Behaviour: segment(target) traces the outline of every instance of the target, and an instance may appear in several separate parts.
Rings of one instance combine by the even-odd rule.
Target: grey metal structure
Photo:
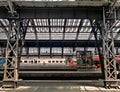
[[[19,22],[15,19],[16,20],[10,19],[9,22],[9,29],[7,33],[7,43],[6,54],[5,58],[6,56],[6,62],[4,68],[4,74],[3,83],[2,87],[5,88],[9,87],[10,88],[15,88],[17,87],[18,75],[19,77],[18,68],[18,48],[19,42],[18,44],[19,38]]]
[[[4,68],[4,72],[3,83],[2,88],[16,88],[17,86],[18,78],[19,74],[18,69],[19,71],[19,62],[20,58],[19,55],[20,55],[19,50],[20,43],[19,42],[21,37],[20,34],[20,20],[18,19],[18,15],[14,10],[13,4],[11,0],[7,0],[9,7],[9,14],[8,12],[9,16],[8,18],[9,24],[8,29],[6,33],[7,37],[7,41],[6,54],[5,52],[6,56],[5,54],[6,62]]]
[[[116,87],[116,88],[118,87],[117,72],[116,66],[116,62],[114,58],[115,58],[115,54],[114,47],[115,49],[114,43],[113,32],[112,28],[116,23],[117,22],[116,19],[116,10],[115,6],[114,6],[117,1],[118,0],[114,0],[114,1],[110,7],[108,7],[105,11],[105,8],[103,8],[103,28],[102,32],[103,42],[103,58],[104,62],[103,60],[104,64],[104,79],[105,77],[104,86],[107,88],[112,87]]]
[[[114,54],[114,37],[118,38],[118,33],[120,33],[117,29],[117,32],[116,29],[120,23],[116,23],[119,22],[120,16],[120,12],[119,5],[120,7],[120,2],[114,3],[117,1],[111,0],[84,0],[63,0],[59,2],[55,1],[44,1],[28,0],[30,1],[24,0],[1,0],[0,3],[0,18],[3,20],[0,20],[0,26],[2,30],[1,33],[5,33],[5,34],[7,38],[6,61],[4,73],[3,86],[4,88],[11,87],[15,88],[17,87],[19,64],[20,55],[22,50],[21,49],[19,50],[20,45],[22,49],[22,45],[18,43],[22,41],[22,42],[26,41],[24,45],[28,47],[26,51],[26,52],[28,56],[30,47],[38,47],[38,57],[40,57],[40,53],[41,47],[50,47],[50,57],[52,57],[52,47],[62,47],[62,56],[63,58],[64,47],[74,47],[72,48],[83,46],[84,48],[88,47],[86,45],[93,47],[95,47],[95,42],[96,42],[99,54],[99,55],[103,54],[103,59],[102,56],[100,60],[104,62],[103,66],[104,66],[103,72],[105,81],[104,83],[106,87],[118,87],[117,77],[116,70],[116,63],[114,59],[115,55]],[[6,39],[1,40],[1,46],[5,47],[2,43],[5,43]],[[100,47],[102,46],[103,44],[103,52],[101,53]],[[111,16],[113,10],[116,16]],[[83,34],[85,36],[87,33],[87,37],[82,38]],[[114,7],[118,7],[116,11],[114,11]],[[103,7],[107,7],[104,11]],[[100,39],[103,37],[103,38],[102,42]],[[115,41],[118,42],[117,46],[119,43],[119,41]],[[95,38],[92,40],[90,39]],[[112,20],[114,19],[115,21]]]

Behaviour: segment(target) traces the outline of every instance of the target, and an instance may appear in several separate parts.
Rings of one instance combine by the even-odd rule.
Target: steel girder
[[[29,56],[29,48],[30,47],[26,48],[26,53],[28,59]]]
[[[14,19],[10,19],[9,22],[9,30],[7,34],[7,46],[6,51],[6,55],[5,59],[6,57],[6,62],[4,68],[4,72],[3,83],[2,87],[5,88],[15,88],[17,87],[18,75],[19,77],[18,68],[18,52],[19,48],[18,50],[19,42],[19,38],[20,38],[19,34],[20,22],[18,20]]]
[[[41,55],[40,51],[41,53],[41,49],[42,48],[38,47],[38,58],[40,58],[40,53]]]
[[[91,19],[90,21],[92,28],[92,32],[90,32],[94,34],[94,36],[96,45],[98,52],[98,54],[100,58],[101,65],[101,69],[103,77],[104,79],[104,68],[103,59],[102,50],[100,49],[101,45],[99,44],[103,44],[99,42],[101,42],[102,32],[100,25],[101,24],[97,21],[94,21],[94,23]]]
[[[22,19],[27,19],[25,18],[32,19],[44,19],[42,18],[46,19],[44,18],[57,19],[76,19],[74,18],[79,19],[79,18],[83,19],[87,19],[85,18],[92,19],[97,19],[101,20],[102,18],[102,10],[101,8],[103,7],[95,7],[97,8],[93,7],[53,7],[55,8],[51,7],[42,7],[44,8],[38,7],[17,7],[17,9],[16,10],[19,15],[19,18]],[[0,18],[6,18],[4,19],[8,18],[8,10],[4,7],[0,7]]]
[[[51,40],[52,47],[63,47],[61,46],[68,47],[85,47],[86,45],[86,42],[89,48],[90,47],[96,47],[96,41],[95,40],[76,40],[78,41],[72,40],[63,40],[65,41],[59,40]],[[36,43],[36,40],[26,40],[24,44],[24,47],[50,47],[50,46],[49,42],[48,44],[49,40],[38,40],[38,43]],[[6,40],[0,40],[0,45],[1,47],[5,47],[7,42]],[[120,47],[120,41],[119,40],[115,40],[114,43],[115,43],[115,47]],[[100,47],[102,47],[102,43],[103,42],[99,41],[98,40]],[[90,42],[88,43],[87,43],[88,41]]]
[[[109,18],[113,18],[114,20],[115,16],[107,16],[106,13],[105,8],[103,8],[103,25],[104,27],[102,31],[103,39],[103,52],[104,66],[104,77],[105,81],[104,82],[104,86],[107,88],[114,87],[118,87],[117,72],[116,67],[115,54],[114,47],[114,43],[113,34],[111,28],[113,24],[112,25],[113,21],[111,20],[109,20]],[[116,12],[114,8],[114,12],[112,11],[113,13]]]

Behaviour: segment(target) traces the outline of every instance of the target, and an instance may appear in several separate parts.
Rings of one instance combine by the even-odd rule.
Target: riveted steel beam
[[[104,7],[103,9],[103,28],[102,32],[103,38],[103,51],[104,67],[104,77],[105,81],[104,82],[104,86],[107,88],[114,87],[118,87],[117,73],[116,66],[115,54],[114,47],[115,49],[114,45],[113,32],[111,29],[112,25],[113,25],[113,21],[111,19],[110,21],[108,17],[112,17],[115,22],[117,20],[114,20],[115,16],[114,15],[115,9],[114,7],[114,12],[112,9],[112,14],[110,11],[110,15],[106,15],[106,13],[107,9],[106,11]]]
[[[19,61],[18,63],[18,58],[19,46],[18,48],[19,44],[19,38],[20,40],[19,32],[20,24],[19,20],[13,19],[9,19],[9,30],[7,34],[7,44],[6,51],[6,55],[5,59],[6,57],[6,62],[4,68],[4,72],[3,83],[2,87],[5,88],[15,88],[17,87],[18,75],[19,77],[18,68],[19,66],[18,65]]]

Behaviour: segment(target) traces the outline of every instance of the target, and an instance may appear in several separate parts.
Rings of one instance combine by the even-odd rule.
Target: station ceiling
[[[87,14],[88,17],[86,18],[81,18],[76,17],[70,18],[72,17],[68,15],[68,19],[66,16],[66,12],[62,17],[62,9],[61,12],[61,18],[58,14],[58,18],[56,16],[57,14],[55,14],[55,17],[45,17],[43,16],[39,18],[40,17],[31,18],[28,16],[29,18],[22,19],[22,21],[26,22],[27,20],[28,25],[22,25],[27,28],[25,39],[26,43],[25,45],[27,46],[29,45],[33,47],[37,45],[40,46],[47,47],[51,46],[51,45],[47,43],[52,43],[54,47],[65,46],[71,47],[75,46],[82,47],[86,46],[86,42],[89,47],[95,47],[95,41],[93,29],[93,25],[90,23],[95,23],[97,20],[93,18],[94,19],[89,19],[89,15],[90,14]],[[91,0],[93,1],[87,0],[46,0],[13,0],[13,2],[15,5],[27,9],[25,8],[26,6],[28,10],[28,7],[33,10],[37,7],[39,7],[41,10],[41,7],[47,7],[48,10],[49,8],[54,7],[57,5],[60,7],[62,6],[66,7],[70,6],[75,7],[83,6],[96,7],[100,7],[107,3],[106,0]],[[10,30],[8,30],[9,24],[9,22],[7,18],[4,18],[0,17],[0,39],[0,43],[5,43],[6,39],[7,39],[6,32]],[[118,19],[117,19],[114,24],[116,24],[112,27],[113,37],[115,40],[116,44],[118,44],[120,41],[120,20]],[[8,6],[8,4],[6,0],[1,0],[0,2],[0,6],[1,8],[5,7],[4,8]],[[25,18],[29,13],[29,11],[26,15],[22,12],[20,12],[24,14],[20,16],[24,17],[22,16],[25,15]],[[98,35],[98,39],[102,37],[101,36],[99,32]],[[94,16],[93,14],[94,14],[98,15],[94,12],[94,13],[90,15]],[[119,5],[119,1],[116,5],[117,6]],[[55,12],[50,14],[52,16]],[[95,30],[97,30],[97,27],[95,27]],[[78,15],[83,13],[82,12],[78,14]],[[75,13],[76,15],[74,16],[77,16],[77,13]],[[115,45],[118,46],[120,46],[119,45]],[[57,6],[56,9],[58,8]],[[73,10],[72,13],[74,12]],[[92,2],[92,6],[91,4]],[[38,12],[37,10],[36,12]],[[86,12],[88,13],[90,12]],[[39,43],[39,45],[37,44]],[[49,2],[51,3],[48,3]],[[74,5],[71,5],[72,4]],[[48,6],[45,6],[46,5]],[[58,13],[58,10],[57,12]],[[63,17],[64,16],[66,17]],[[35,44],[36,42],[36,45]],[[43,45],[40,45],[41,44]],[[77,45],[74,45],[75,44]]]

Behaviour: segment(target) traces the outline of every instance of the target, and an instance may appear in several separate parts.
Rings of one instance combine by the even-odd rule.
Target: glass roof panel
[[[26,33],[26,35],[25,39],[28,40],[30,39],[33,40],[31,39],[35,40],[35,34],[33,33]]]
[[[67,19],[66,24],[66,26],[78,26],[80,22],[80,19]]]
[[[54,40],[62,40],[63,38],[63,33],[51,33],[51,39]]]
[[[6,39],[7,39],[7,37],[5,33],[0,33],[0,39],[3,39],[1,40]]]
[[[84,19],[83,22],[83,26],[90,26],[90,21],[88,19]]]
[[[48,26],[48,19],[39,19],[40,21],[41,26]]]
[[[65,33],[65,40],[75,40],[76,36],[76,33]]]
[[[91,32],[92,30],[91,26],[90,28],[88,28],[87,32]]]
[[[78,27],[66,27],[66,32],[72,32],[70,33],[74,32],[77,32],[78,31]]]
[[[55,33],[62,32],[63,32],[63,27],[51,27],[51,32],[57,32]]]
[[[87,27],[85,28],[82,27],[81,31],[80,32],[88,33],[89,32],[90,33],[92,29],[92,28]]]
[[[32,22],[29,22],[29,25],[27,30],[26,39],[35,39],[35,30],[37,31],[38,39],[41,40],[46,40],[50,39],[49,37],[50,33],[49,33],[51,30],[51,39],[62,40],[63,38],[64,25],[65,19],[50,19],[50,27],[49,26],[48,19],[33,19],[34,22],[36,27],[33,27],[35,26],[30,23]],[[81,19],[66,19],[65,32],[65,40],[73,40],[76,38],[77,30],[78,32],[78,27],[80,23]],[[82,26],[84,27],[80,28],[79,36],[78,34],[78,41],[79,39],[86,40],[88,37],[89,39],[89,36],[91,32],[92,28],[90,26],[90,21],[87,19],[83,19],[83,24]],[[114,25],[113,29],[112,29],[115,34],[114,33],[114,37],[120,29],[120,22],[118,19],[116,22],[116,25]],[[8,27],[9,23],[7,19],[0,19],[0,20],[3,24],[3,25],[7,26],[6,28],[8,31]],[[0,31],[1,33],[6,31],[4,31],[4,29],[0,24]],[[5,33],[3,34],[5,35],[0,34],[1,35],[2,35],[1,38],[2,39],[6,39],[6,37]],[[93,37],[89,40],[94,40],[94,36],[91,36]],[[118,41],[120,38],[119,36],[117,39]],[[93,21],[95,21],[94,19]],[[50,30],[48,29],[50,28]]]
[[[80,34],[82,32],[83,33],[84,32],[86,28],[84,27],[82,27],[80,31]]]
[[[32,33],[35,31],[32,27],[28,27],[27,32]]]
[[[48,26],[48,19],[34,19],[35,25],[36,26]]]
[[[64,19],[50,19],[50,26],[64,26]]]
[[[38,39],[41,40],[49,40],[49,33],[37,33]]]
[[[88,40],[89,34],[90,33],[79,33],[78,38],[80,40]]]
[[[49,33],[49,28],[47,27],[40,27],[42,28],[37,28],[37,31],[42,33],[43,32],[44,33],[45,32]]]

